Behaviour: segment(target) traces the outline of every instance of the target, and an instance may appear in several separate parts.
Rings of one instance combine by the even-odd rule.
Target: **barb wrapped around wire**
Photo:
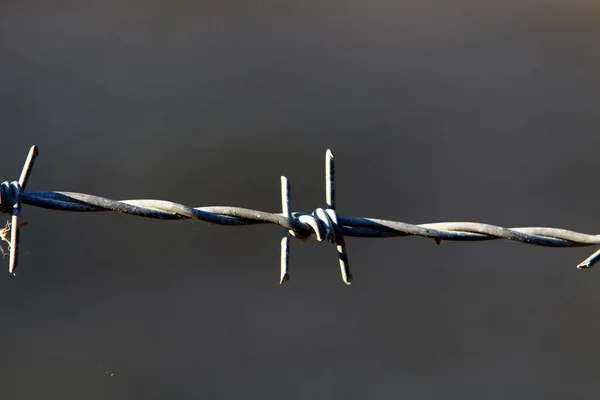
[[[415,225],[401,222],[369,218],[339,217],[336,212],[335,193],[335,173],[334,156],[329,149],[326,153],[326,207],[317,209],[309,214],[291,211],[290,200],[290,184],[286,177],[281,176],[282,194],[282,213],[272,213],[244,208],[227,206],[191,207],[169,201],[157,200],[113,200],[93,195],[70,192],[24,192],[38,152],[37,147],[32,145],[18,182],[3,182],[0,186],[0,213],[11,214],[11,220],[7,227],[0,230],[0,239],[8,243],[10,252],[9,273],[15,274],[18,261],[21,205],[26,204],[55,210],[79,212],[94,212],[109,211],[144,217],[168,220],[194,219],[216,224],[231,225],[277,224],[285,228],[281,246],[280,284],[290,279],[289,264],[290,236],[306,241],[313,233],[319,242],[326,240],[336,246],[343,281],[349,285],[352,280],[344,236],[373,238],[419,236],[434,239],[439,245],[442,240],[455,241],[476,241],[505,239],[533,245],[556,247],[575,247],[600,245],[600,235],[591,235],[557,228],[537,227],[504,228],[499,226],[474,222],[456,222],[434,223]],[[577,266],[581,269],[591,267],[600,260],[600,249]]]

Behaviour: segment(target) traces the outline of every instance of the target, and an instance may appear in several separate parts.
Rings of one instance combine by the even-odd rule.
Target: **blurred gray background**
[[[372,1],[249,1],[4,2],[0,16],[0,129],[4,151],[0,161],[1,180],[17,179],[28,148],[35,143],[41,150],[28,191],[69,190],[120,199],[159,198],[194,206],[236,205],[280,213],[280,174],[291,178],[293,210],[308,212],[324,205],[324,153],[330,147],[337,157],[338,209],[341,216],[377,217],[415,223],[450,221],[481,221],[507,226],[552,226],[592,233],[600,230],[597,218],[600,130],[600,7],[596,1]],[[10,399],[164,399],[237,398],[320,399],[507,399],[569,399],[598,397],[600,270],[578,271],[574,267],[596,249],[550,249],[505,242],[441,244],[423,238],[346,240],[355,279],[350,288],[342,284],[333,245],[292,242],[292,282],[278,286],[280,227],[222,227],[193,221],[167,222],[109,214],[71,214],[25,206],[19,276],[0,275],[0,397]]]

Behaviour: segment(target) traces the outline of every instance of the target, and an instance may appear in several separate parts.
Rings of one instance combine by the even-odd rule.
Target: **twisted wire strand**
[[[442,240],[453,241],[479,241],[504,239],[533,245],[553,247],[576,247],[600,245],[600,235],[591,235],[558,228],[542,227],[522,227],[508,228],[477,222],[444,222],[413,225],[408,223],[373,218],[339,217],[335,210],[335,172],[334,157],[329,149],[326,154],[326,208],[319,208],[310,214],[291,211],[289,181],[282,176],[282,213],[273,213],[245,208],[229,206],[192,207],[168,201],[151,199],[115,200],[93,195],[71,192],[24,192],[37,153],[37,146],[32,146],[19,181],[3,182],[0,186],[0,212],[11,214],[10,266],[8,271],[14,274],[18,258],[19,220],[22,203],[48,209],[77,212],[114,212],[143,217],[167,220],[193,219],[215,224],[236,226],[262,224],[275,224],[285,228],[281,246],[282,251],[280,283],[289,280],[289,240],[291,235],[303,241],[314,234],[319,241],[325,240],[337,247],[342,278],[346,284],[350,284],[352,277],[349,268],[344,236],[373,238],[419,236],[433,239],[439,244]],[[600,249],[576,267],[589,268],[600,260]]]

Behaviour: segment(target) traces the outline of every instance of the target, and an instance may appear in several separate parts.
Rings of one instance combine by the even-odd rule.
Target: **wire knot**
[[[13,215],[15,211],[18,213],[20,202],[21,204],[21,185],[16,181],[11,182],[5,181],[0,184],[0,213],[5,213]]]
[[[329,208],[325,209],[321,208],[317,208],[312,214],[301,214],[296,217],[297,220],[309,226],[312,230],[317,240],[322,241],[326,240],[331,244],[337,244],[337,238],[343,235],[338,225],[337,213],[333,209]],[[290,233],[293,236],[303,240],[309,238],[291,228]]]

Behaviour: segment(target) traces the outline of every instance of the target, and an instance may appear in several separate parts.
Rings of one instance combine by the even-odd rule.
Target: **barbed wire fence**
[[[0,185],[0,213],[11,214],[11,219],[0,231],[0,239],[8,244],[9,260],[9,273],[15,275],[18,262],[19,250],[20,228],[26,224],[20,222],[23,204],[55,210],[78,212],[117,212],[136,216],[166,220],[194,219],[210,223],[235,226],[261,224],[275,224],[284,228],[281,250],[280,284],[290,279],[289,264],[290,241],[292,236],[304,242],[314,234],[318,241],[325,241],[336,246],[342,279],[348,286],[352,280],[344,237],[368,237],[373,238],[419,236],[432,239],[439,245],[443,240],[454,241],[477,241],[505,239],[533,245],[555,247],[576,247],[600,245],[600,235],[591,235],[558,228],[540,227],[526,227],[508,228],[476,222],[446,222],[415,225],[402,222],[370,218],[338,217],[335,208],[335,171],[334,156],[329,149],[326,153],[326,208],[318,208],[310,214],[291,211],[290,194],[290,183],[284,175],[281,179],[282,213],[274,213],[232,206],[191,207],[169,201],[148,199],[126,200],[119,201],[88,194],[69,192],[24,192],[38,152],[38,147],[32,145],[18,181],[4,182]],[[580,269],[590,268],[600,260],[600,249],[576,266]],[[4,256],[5,251],[0,247]]]

